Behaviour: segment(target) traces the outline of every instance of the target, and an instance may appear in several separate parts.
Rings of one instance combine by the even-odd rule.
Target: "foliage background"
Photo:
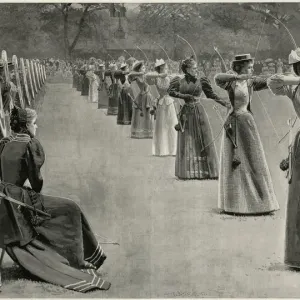
[[[263,59],[269,57],[286,57],[290,51],[294,47],[286,30],[282,25],[266,15],[265,10],[268,9],[289,28],[296,41],[300,39],[300,34],[297,28],[300,18],[298,3],[270,3],[242,4],[234,3],[144,4],[126,5],[126,17],[121,19],[121,25],[126,33],[125,39],[118,39],[113,36],[119,26],[119,18],[110,16],[110,4],[92,4],[87,8],[87,4],[45,4],[39,3],[21,4],[14,4],[0,3],[1,13],[0,26],[1,32],[0,41],[1,45],[8,53],[31,58],[36,57],[42,58],[51,57],[61,58],[94,56],[103,58],[107,57],[108,53],[112,53],[114,57],[124,55],[124,49],[143,59],[143,54],[135,49],[138,44],[151,59],[160,56],[165,58],[165,54],[153,41],[161,45],[172,59],[179,59],[192,54],[188,45],[176,37],[176,33],[188,40],[196,52],[198,57],[208,58],[214,46],[218,47],[221,53],[228,56],[238,53],[251,52],[258,59]],[[73,49],[68,49],[80,30],[79,37]],[[68,43],[66,45],[66,38],[65,24],[67,25]],[[67,12],[67,24],[65,22],[63,11]],[[88,10],[80,24],[85,9]]]

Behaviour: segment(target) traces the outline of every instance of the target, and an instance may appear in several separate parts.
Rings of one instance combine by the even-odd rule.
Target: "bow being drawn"
[[[177,37],[184,41],[184,42],[188,44],[191,49],[192,50],[195,61],[197,62],[197,57],[195,52],[193,48],[189,42],[185,39],[179,35],[177,33]]]
[[[170,58],[165,50],[162,46],[155,42],[153,43],[155,44],[160,48],[161,48],[166,55],[168,60],[170,61]]]
[[[267,116],[274,131],[276,135],[278,140],[278,144],[280,144],[285,137],[287,136],[294,126],[298,118],[297,115],[295,119],[295,120],[291,126],[287,134],[285,134],[283,138],[280,138],[278,134],[274,124],[262,100],[259,95],[259,93],[256,93],[263,108],[265,112],[266,116]],[[274,16],[273,16],[267,9],[266,14],[279,22],[284,28],[287,32],[290,37],[292,42],[295,47],[295,49],[297,49],[297,45],[293,36],[289,30],[279,19]],[[267,17],[266,17],[263,23],[262,28],[259,39],[256,49],[255,53],[257,53],[257,52],[261,38],[263,31],[264,26],[267,19]]]
[[[217,105],[214,105],[213,108],[216,112],[217,116],[218,116],[222,123],[221,128],[211,142],[204,146],[201,151],[202,151],[216,142],[216,141],[220,136],[223,131],[223,129],[224,127],[226,131],[225,124],[226,122],[233,109],[234,108],[229,109],[229,110],[224,120],[221,115],[221,114]],[[226,73],[228,71],[227,68],[225,61],[219,51],[217,47],[214,47],[214,50],[220,58],[221,60],[222,68],[222,72]]]
[[[135,47],[138,49],[142,52],[145,57],[147,62],[149,61],[149,60],[147,56],[142,49],[138,46]]]

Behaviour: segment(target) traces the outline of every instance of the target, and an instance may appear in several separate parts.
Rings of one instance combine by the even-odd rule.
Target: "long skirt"
[[[89,88],[89,92],[88,101],[92,103],[97,103],[98,99],[98,86],[97,81],[94,81],[90,83]]]
[[[122,88],[119,99],[118,110],[117,120],[117,124],[122,125],[129,125],[131,124],[132,114],[132,106],[133,104],[131,96],[129,96],[131,92],[131,89],[126,87],[125,87],[123,88]]]
[[[78,75],[77,89],[77,91],[80,91],[81,93],[82,89],[83,81],[83,77],[81,74],[79,77]]]
[[[77,77],[76,79],[77,75],[74,74],[72,79],[73,79],[72,83],[72,87],[75,88],[77,87]]]
[[[291,181],[289,185],[288,199],[287,203],[286,224],[285,251],[285,256],[284,263],[292,267],[300,268],[300,203],[300,143],[300,130],[296,135],[295,140],[292,151],[292,164],[291,168],[292,174]]]
[[[200,179],[198,180],[218,179],[218,163],[216,151],[214,143],[210,144],[213,139],[212,131],[209,122],[208,117],[200,101],[188,104],[185,104],[182,109],[180,118],[184,131],[185,132],[179,131],[178,133],[176,158],[175,167],[175,175],[180,179]]]
[[[250,112],[236,115],[236,143],[238,148],[234,151],[232,143],[224,132],[221,148],[221,159],[219,179],[219,192],[218,207],[225,212],[241,214],[259,214],[272,212],[279,209],[279,205],[276,198],[269,170],[260,137],[253,116]],[[238,157],[241,162],[240,165],[234,168],[232,166],[232,161],[234,157]]]
[[[103,108],[107,109],[108,107],[108,95],[106,89],[104,87],[100,90],[98,90],[98,109],[103,109]]]
[[[102,279],[97,271],[106,259],[106,257],[100,245],[97,241],[87,220],[80,208],[76,203],[69,199],[38,194],[34,192],[11,185],[9,185],[10,193],[5,193],[17,200],[33,205],[39,209],[42,207],[37,200],[43,202],[46,212],[51,215],[51,219],[43,219],[36,223],[32,223],[31,219],[27,213],[21,211],[15,206],[6,201],[2,201],[0,208],[1,231],[1,243],[5,244],[7,252],[14,261],[33,275],[47,282],[80,292],[87,292],[94,289],[101,289],[106,290],[110,288],[110,283]],[[19,236],[20,241],[16,242]]]
[[[165,101],[165,99],[162,99],[160,104],[157,105],[155,126],[154,127],[154,131],[152,147],[152,154],[155,156],[175,156],[177,147],[177,133],[174,127],[178,122],[175,108],[173,99],[169,102]]]
[[[89,94],[89,81],[88,77],[84,76],[82,82],[82,86],[81,95],[84,96],[88,96]]]
[[[133,110],[131,126],[131,138],[140,139],[152,139],[153,137],[153,121],[150,112],[150,108],[152,104],[152,98],[150,93],[148,92],[141,92],[134,101],[139,104],[138,108],[134,103],[133,108]]]
[[[119,84],[115,83],[113,83],[110,88],[109,98],[108,105],[107,115],[117,115],[118,113],[118,104],[121,90]]]

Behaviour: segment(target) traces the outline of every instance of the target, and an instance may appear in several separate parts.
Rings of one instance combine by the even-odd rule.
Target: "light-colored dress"
[[[88,71],[86,75],[86,76],[89,80],[89,90],[88,101],[93,103],[97,103],[98,101],[98,93],[99,81],[100,81],[98,76],[92,71]]]
[[[174,99],[168,95],[167,91],[169,87],[170,83],[170,76],[165,78],[156,78],[156,85],[161,98],[157,100],[156,111],[156,118],[155,122],[153,139],[152,148],[152,154],[155,156],[175,156],[177,147],[177,133],[175,129],[175,126],[178,122],[177,116],[174,103]]]
[[[131,126],[131,138],[140,139],[153,139],[153,119],[150,113],[150,109],[153,104],[153,98],[150,91],[149,85],[141,78],[135,78],[129,74],[129,80],[131,81],[136,80],[136,83],[139,89],[139,93],[134,100],[133,106]]]
[[[300,196],[300,146],[300,131],[298,131],[293,142],[290,160],[291,165],[289,166],[290,178],[287,206],[286,217],[286,226],[285,249],[285,256],[284,260],[287,265],[294,267],[300,268]],[[281,96],[286,96],[291,99],[296,113],[299,119],[300,115],[300,92],[299,85],[285,85],[272,81],[275,75],[281,77],[285,76],[276,74],[269,79],[268,82],[269,89],[276,95]],[[296,77],[292,74],[289,74],[289,76]],[[288,155],[288,148],[287,153]]]
[[[251,103],[253,91],[268,89],[266,79],[256,77],[250,80],[227,82],[221,81],[218,73],[215,78],[215,81],[218,86],[228,91],[229,96],[233,109],[232,113],[228,117],[227,122],[233,129],[232,137],[238,147],[235,151],[232,141],[224,130],[221,147],[220,167],[219,178],[219,187],[218,208],[225,212],[240,214],[257,214],[268,213],[279,209],[279,205],[276,198],[271,177],[263,148],[259,134],[251,109]],[[233,166],[233,158],[238,157],[241,163],[235,169]]]

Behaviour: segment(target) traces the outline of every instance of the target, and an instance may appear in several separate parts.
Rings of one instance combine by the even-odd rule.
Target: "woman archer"
[[[300,133],[299,129],[294,138],[292,145],[290,145],[291,149],[288,159],[280,164],[281,170],[289,170],[289,186],[286,217],[285,250],[285,256],[284,261],[287,266],[300,269],[300,212],[299,208],[300,204],[300,200],[299,196],[300,190]],[[290,52],[289,59],[289,64],[293,69],[293,73],[280,74],[276,74],[269,78],[268,83],[269,89],[277,96],[287,96],[291,101],[298,118],[300,118],[300,47]]]
[[[153,139],[153,121],[150,112],[150,110],[153,105],[153,98],[151,94],[149,86],[146,80],[145,71],[146,73],[146,67],[143,61],[136,61],[132,68],[132,72],[129,73],[128,78],[130,82],[135,82],[138,91],[136,96],[134,100],[132,117],[131,128],[131,138],[140,139]]]
[[[107,257],[97,241],[85,216],[78,205],[69,199],[45,195],[40,193],[43,186],[43,180],[40,170],[45,160],[45,156],[43,148],[39,141],[35,138],[37,114],[35,110],[14,108],[11,114],[11,125],[14,135],[0,140],[0,191],[8,196],[49,214],[50,218],[39,215],[3,199],[0,203],[0,247],[5,249],[13,261],[34,275],[47,282],[61,286],[65,288],[80,292],[86,292],[96,289],[106,290],[110,288],[110,283],[102,279],[97,270],[101,267]],[[23,186],[27,179],[32,187],[30,188]]]
[[[267,89],[267,78],[252,77],[254,60],[249,53],[248,54],[236,55],[232,65],[232,70],[226,73],[220,73],[215,76],[215,81],[217,85],[227,91],[231,102],[232,109],[225,122],[221,150],[219,185],[219,201],[218,205],[222,212],[237,214],[267,214],[275,211],[279,209],[263,148],[257,127],[251,111],[251,104],[253,92]]]
[[[230,107],[230,103],[222,99],[213,91],[209,80],[205,77],[198,78],[197,73],[197,62],[192,58],[182,61],[181,68],[185,76],[181,79],[178,75],[170,82],[170,86],[168,92],[171,97],[183,99],[185,103],[182,108],[179,115],[179,124],[175,126],[178,131],[175,175],[181,180],[192,179],[207,180],[218,179],[218,166],[217,155],[214,143],[210,143],[213,139],[212,132],[207,114],[201,102],[200,97],[203,91],[207,98],[209,98],[226,107]]]
[[[154,128],[154,132],[152,146],[152,155],[157,156],[175,156],[177,147],[177,133],[174,126],[178,123],[174,99],[169,96],[167,91],[170,84],[171,78],[168,74],[169,68],[167,63],[162,59],[159,60],[156,60],[155,67],[155,72],[150,72],[145,75],[147,79],[153,79],[159,93],[159,97],[154,104],[154,111],[156,115]]]

